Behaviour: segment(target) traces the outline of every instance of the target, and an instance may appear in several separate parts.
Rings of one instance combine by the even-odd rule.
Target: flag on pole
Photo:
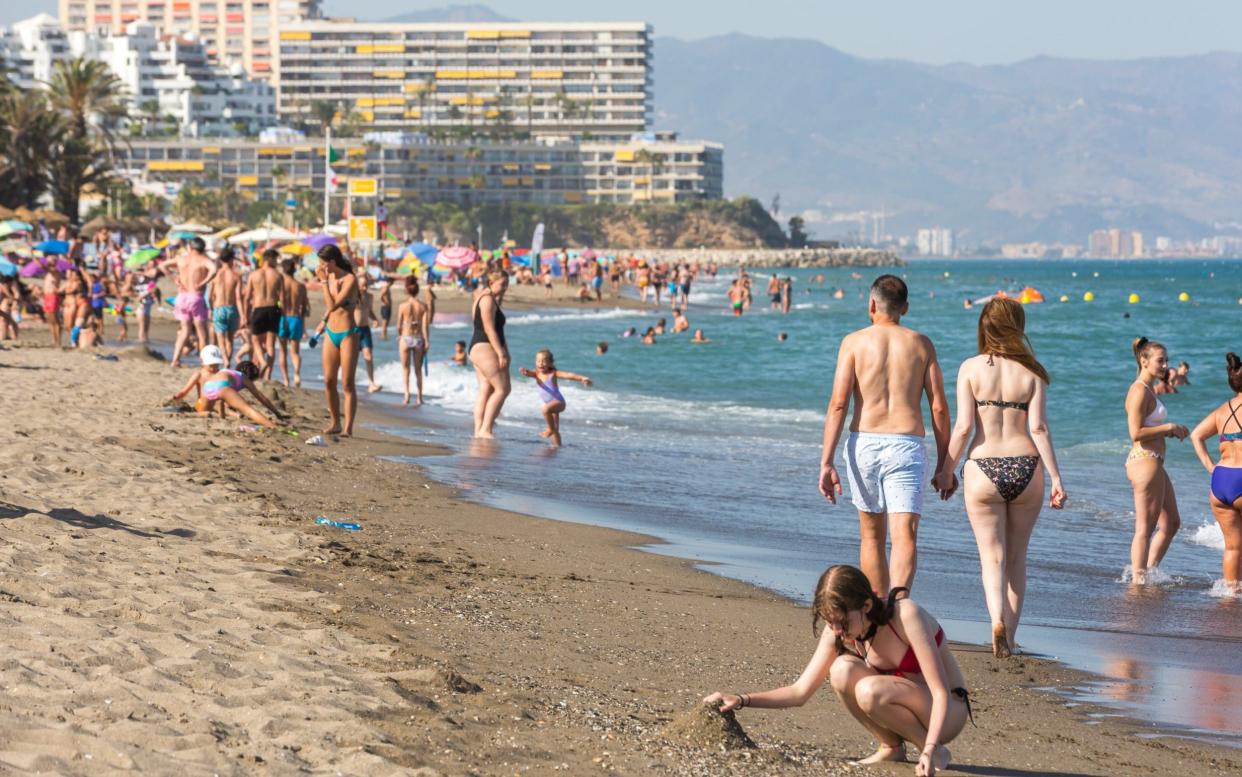
[[[338,188],[340,184],[339,175],[329,166],[326,167],[326,183],[327,187],[330,192],[335,192]]]

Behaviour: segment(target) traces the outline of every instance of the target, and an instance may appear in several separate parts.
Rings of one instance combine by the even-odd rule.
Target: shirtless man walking
[[[280,252],[269,248],[263,252],[261,267],[250,275],[246,283],[247,316],[257,357],[261,368],[261,377],[266,380],[271,379],[275,359],[276,343],[281,317],[279,306],[283,292],[283,278],[277,267]]]
[[[235,253],[233,247],[225,247],[219,255],[219,270],[211,283],[209,292],[212,305],[212,324],[215,344],[220,348],[224,356],[226,369],[232,362],[234,338],[241,323],[241,278],[234,268]]]
[[[383,389],[374,381],[373,341],[371,327],[372,321],[375,317],[374,310],[374,296],[370,289],[370,276],[364,273],[358,276],[359,302],[354,310],[355,322],[358,329],[360,350],[366,368],[368,379],[368,393],[375,393]]]
[[[852,396],[854,410],[843,454],[852,496],[860,518],[860,566],[874,589],[883,596],[894,587],[911,587],[917,564],[917,528],[929,474],[924,447],[925,430],[921,404],[924,393],[929,398],[938,465],[929,472],[938,472],[947,452],[950,434],[950,418],[941,369],[931,339],[900,324],[901,316],[908,312],[908,290],[904,281],[894,275],[882,275],[872,284],[868,312],[872,325],[847,335],[841,342],[825,425],[819,489],[832,504],[842,492],[841,480],[833,461]],[[886,558],[886,533],[892,535],[892,561]],[[952,490],[940,494],[947,499]]]
[[[203,290],[213,280],[218,268],[205,254],[206,245],[202,238],[195,237],[190,241],[188,249],[175,260],[177,293],[174,307],[175,317],[180,324],[170,366],[179,366],[181,355],[192,334],[197,337],[197,350],[208,346],[208,312]]]

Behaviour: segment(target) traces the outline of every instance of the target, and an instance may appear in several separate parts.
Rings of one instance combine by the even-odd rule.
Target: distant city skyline
[[[670,3],[665,0],[628,0],[624,3],[583,3],[579,0],[495,0],[481,4],[502,15],[523,20],[638,20],[653,23],[656,34],[692,40],[735,32],[769,38],[787,37],[815,39],[853,55],[870,58],[897,58],[929,63],[968,62],[976,64],[1005,64],[1037,56],[1095,59],[1124,59],[1191,55],[1223,50],[1242,51],[1235,32],[1242,27],[1242,4],[1212,0],[1185,0],[1175,6],[1161,0],[1047,0],[1038,4],[1003,3],[992,0],[944,0],[935,4],[920,0],[891,0],[883,4],[825,3],[820,0],[769,0],[762,4],[716,4],[707,15],[698,3]],[[406,12],[442,7],[453,3],[398,0],[323,0],[326,15],[349,15],[364,19],[382,19]],[[40,12],[57,15],[57,0],[0,3],[0,24],[7,25]]]

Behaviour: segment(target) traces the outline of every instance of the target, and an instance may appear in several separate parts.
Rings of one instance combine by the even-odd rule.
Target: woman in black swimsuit
[[[1024,331],[1025,320],[1022,305],[1012,299],[994,298],[983,308],[978,325],[978,355],[963,362],[957,376],[957,419],[950,441],[948,454],[933,484],[942,490],[953,487],[956,465],[970,440],[968,458],[963,469],[965,505],[978,545],[986,603],[991,617],[994,655],[1002,659],[1011,655],[1026,587],[1026,559],[1029,540],[1042,506],[1044,483],[1041,461],[1051,483],[1050,508],[1061,509],[1066,498],[1046,420],[1046,389],[1050,377],[1036,359]]]
[[[486,285],[480,285],[474,294],[472,309],[473,334],[469,346],[469,358],[476,371],[479,388],[474,410],[474,434],[476,438],[493,438],[495,422],[511,389],[509,368],[510,361],[504,334],[505,317],[500,305],[509,283],[508,275],[501,269],[488,272]]]

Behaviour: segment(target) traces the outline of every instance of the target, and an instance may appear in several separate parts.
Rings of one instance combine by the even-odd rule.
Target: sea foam
[[[1189,534],[1188,541],[1192,543],[1222,551],[1224,550],[1224,540],[1222,531],[1219,524],[1203,524],[1195,528],[1194,532]]]

